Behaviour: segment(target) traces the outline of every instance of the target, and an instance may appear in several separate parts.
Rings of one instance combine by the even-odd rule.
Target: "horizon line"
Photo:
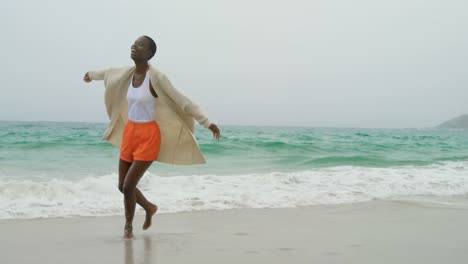
[[[360,129],[432,129],[437,128],[437,126],[427,127],[369,127],[347,126],[321,126],[299,125],[259,125],[237,124],[216,124],[219,126],[230,126],[253,127],[279,127],[302,128],[326,128],[335,129],[339,128]],[[105,125],[109,122],[95,121],[74,121],[52,120],[0,120],[0,122],[26,122],[49,123],[82,123],[101,124]],[[203,127],[197,123],[195,123],[196,126]]]

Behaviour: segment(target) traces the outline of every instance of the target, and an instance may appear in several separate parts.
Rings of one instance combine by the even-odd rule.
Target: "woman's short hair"
[[[144,37],[149,40],[151,53],[152,54],[149,58],[148,60],[149,60],[155,55],[157,48],[157,46],[155,42],[151,37],[145,35],[142,37]]]

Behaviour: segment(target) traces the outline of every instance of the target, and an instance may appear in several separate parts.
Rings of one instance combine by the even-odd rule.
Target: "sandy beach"
[[[127,242],[121,238],[123,217],[30,219],[26,220],[0,220],[1,239],[1,263],[15,264],[26,263],[226,263],[465,263],[468,258],[468,232],[466,228],[468,212],[464,198],[457,198],[457,203],[447,202],[440,203],[397,201],[375,201],[355,204],[327,205],[279,209],[241,209],[218,211],[200,211],[157,215],[150,230],[142,232],[143,215],[138,215],[134,221],[136,239]]]

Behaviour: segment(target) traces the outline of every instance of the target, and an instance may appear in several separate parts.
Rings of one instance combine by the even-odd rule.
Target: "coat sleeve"
[[[204,127],[207,128],[212,124],[207,117],[203,113],[200,107],[195,103],[181,93],[176,89],[174,87],[166,75],[162,74],[160,81],[161,83],[161,87],[168,96],[184,111],[192,115],[197,122]]]
[[[107,70],[106,68],[105,70],[101,70],[89,71],[89,75],[92,80],[104,80]]]

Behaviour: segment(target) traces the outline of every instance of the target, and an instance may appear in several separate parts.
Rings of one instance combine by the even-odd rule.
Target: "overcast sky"
[[[286,1],[248,0],[227,1],[213,0],[183,1],[127,0],[86,0],[74,1],[52,0],[33,1],[16,0],[3,2],[0,10],[1,48],[0,120],[28,120],[106,122],[103,82],[83,83],[82,78],[85,71],[113,66],[131,65],[130,46],[139,35],[150,35],[158,43],[158,51],[151,63],[168,75],[175,87],[199,104],[210,119],[219,125],[271,125],[329,127],[428,127],[462,114],[468,114],[468,2],[460,0],[290,0]]]

